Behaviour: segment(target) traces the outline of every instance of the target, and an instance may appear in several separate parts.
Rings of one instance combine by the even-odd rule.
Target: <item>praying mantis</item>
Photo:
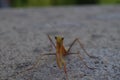
[[[87,52],[80,40],[79,38],[74,39],[74,40],[71,44],[68,49],[65,48],[64,43],[64,37],[57,35],[59,36],[55,36],[55,38],[56,44],[55,44],[50,36],[50,35],[47,34],[47,36],[52,46],[56,49],[56,53],[48,53],[43,55],[55,55],[56,56],[56,60],[57,66],[60,68],[58,69],[64,68],[64,72],[65,74],[66,80],[69,80],[68,77],[66,65],[66,63],[64,59],[64,57],[70,54],[78,54],[78,55],[80,59],[83,63],[85,66],[86,67],[90,69],[94,69],[96,68],[89,67],[85,61],[83,59],[80,52],[75,53],[71,53],[70,51],[74,44],[77,42],[84,52],[85,54],[91,58],[98,58],[94,56],[92,56],[89,54]],[[39,57],[36,62],[33,66],[25,70],[20,72],[19,74],[20,74],[33,69],[37,66],[41,58],[42,57]]]
[[[55,46],[55,44],[49,35],[47,35],[50,41],[56,50],[56,60],[57,64],[60,69],[61,69],[63,65],[64,69],[64,71],[66,76],[66,80],[68,80],[68,76],[67,73],[65,59],[64,61],[63,57],[68,55],[71,54],[71,53],[69,53],[72,47],[75,43],[76,42],[78,42],[81,48],[82,48],[86,55],[87,55],[91,58],[97,58],[97,57],[89,55],[85,49],[83,45],[79,39],[77,38],[72,42],[67,51],[65,47],[64,46],[64,42],[63,44],[64,38],[64,37],[59,36],[55,36],[56,44]],[[87,65],[85,61],[83,61],[83,59],[81,55],[80,56],[80,52],[76,53],[72,53],[73,54],[78,54],[80,59],[81,60],[82,60],[85,66],[90,69],[94,69],[96,68],[92,68]]]

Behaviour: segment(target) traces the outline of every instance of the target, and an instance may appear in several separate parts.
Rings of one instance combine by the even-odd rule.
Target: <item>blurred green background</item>
[[[120,0],[1,0],[0,1],[3,6],[8,5],[10,7],[31,7],[46,6],[55,6],[70,5],[85,5],[90,4],[88,5],[93,4],[119,4],[120,2]],[[6,1],[6,3],[4,2]]]

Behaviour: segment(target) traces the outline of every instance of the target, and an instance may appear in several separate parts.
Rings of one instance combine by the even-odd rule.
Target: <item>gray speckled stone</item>
[[[94,55],[98,57],[97,59],[90,59],[89,57],[85,56],[83,51],[80,49],[78,44],[70,51],[75,52],[76,52],[80,50],[82,54],[83,57],[84,55],[84,61],[86,61],[88,65],[92,67],[96,67],[96,69],[92,70],[85,68],[82,62],[77,55],[70,55],[65,58],[67,65],[68,76],[69,80],[120,80],[120,6],[116,5],[117,6],[89,6],[59,7],[41,8],[13,9],[1,9],[0,12],[0,80],[65,80],[65,77],[63,69],[60,70],[56,65],[55,56],[48,56],[42,57],[38,66],[32,70],[21,75],[14,77],[12,76],[34,64],[37,58],[40,54],[44,54],[50,51],[50,43],[46,36],[46,33],[50,34],[53,39],[55,35],[62,33],[65,38],[65,46],[68,47],[72,41],[76,38],[80,38],[81,41],[84,45],[87,51],[92,55]],[[55,49],[53,49],[53,52],[55,52]]]

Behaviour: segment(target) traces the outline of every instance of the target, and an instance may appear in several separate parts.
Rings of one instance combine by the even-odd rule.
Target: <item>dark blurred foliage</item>
[[[34,7],[43,6],[55,6],[70,5],[86,5],[90,4],[88,5],[93,4],[116,4],[120,3],[120,0],[0,0],[0,7],[3,7],[1,6],[6,7],[6,6],[9,7],[7,6],[12,7],[31,7],[36,6]]]
[[[12,7],[20,7],[27,6],[27,4],[28,0],[11,0],[10,3]]]
[[[97,4],[98,2],[98,0],[52,0],[52,5],[79,5],[92,4]]]
[[[91,4],[96,4],[100,1],[98,0],[11,0],[11,3],[10,3],[12,7],[22,7],[27,6],[25,7],[30,6],[53,6],[66,5],[78,5]]]

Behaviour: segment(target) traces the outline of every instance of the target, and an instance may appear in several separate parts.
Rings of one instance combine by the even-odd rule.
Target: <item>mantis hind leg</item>
[[[80,47],[82,48],[86,55],[90,57],[91,58],[98,58],[94,56],[92,56],[89,54],[88,54],[83,45],[77,37],[72,43],[68,49],[67,52],[69,55],[70,50],[75,43],[76,42],[78,42]],[[85,61],[83,59],[83,57],[82,57],[80,52],[77,53],[80,59],[83,63],[85,66],[86,67],[90,69],[94,69],[96,68],[89,67]]]
[[[63,58],[61,58],[62,63],[64,67],[64,72],[66,76],[66,80],[69,80],[68,77],[67,71],[66,64]]]
[[[68,80],[68,76],[66,67],[66,63],[64,63],[64,71],[66,76],[66,80]]]
[[[28,68],[24,69],[23,71],[17,72],[18,73],[11,76],[9,77],[17,77],[17,76],[25,74],[27,72],[32,70],[38,66],[40,62],[40,60],[43,60],[41,58],[46,55],[50,55],[48,54],[43,54],[39,56],[38,57],[35,63],[36,64],[34,64]],[[54,54],[53,54],[51,55],[56,55]]]
[[[88,53],[81,42],[77,37],[71,44],[67,51],[67,53],[69,53],[72,47],[75,43],[76,42],[80,43],[79,44],[79,45],[85,53],[85,54],[91,58],[98,58],[89,54]]]
[[[80,59],[83,63],[85,66],[86,67],[90,69],[95,69],[97,68],[89,67],[85,61],[83,59],[79,51],[78,54],[78,55]]]
[[[36,64],[34,64],[30,67],[25,69],[25,70],[18,72],[17,73],[10,76],[11,77],[16,78],[16,77],[24,74],[29,71],[33,69],[38,65],[40,60],[42,56],[39,56],[39,57],[35,63]]]

